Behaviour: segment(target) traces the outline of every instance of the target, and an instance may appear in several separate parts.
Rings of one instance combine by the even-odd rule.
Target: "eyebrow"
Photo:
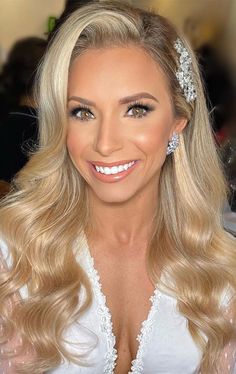
[[[78,96],[73,96],[69,98],[68,101],[68,102],[71,101],[77,101],[85,105],[92,106],[94,106],[95,108],[96,104],[94,102],[80,97]]]
[[[146,92],[142,92],[129,96],[125,97],[119,100],[120,105],[121,104],[125,104],[145,98],[151,99],[157,102],[158,102],[157,98],[156,98],[152,95]],[[96,107],[96,104],[94,102],[84,98],[77,96],[72,96],[68,99],[68,103],[70,101],[77,101],[85,105],[92,106]]]
[[[136,101],[143,98],[148,98],[153,100],[157,102],[159,101],[152,95],[146,92],[140,92],[142,93],[138,93],[134,95],[125,97],[119,100],[119,103],[122,104],[126,104],[131,102]]]

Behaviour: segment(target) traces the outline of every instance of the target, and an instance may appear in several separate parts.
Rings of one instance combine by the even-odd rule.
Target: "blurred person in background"
[[[220,148],[222,161],[224,166],[226,176],[228,183],[229,188],[228,195],[229,206],[230,206],[232,211],[236,213],[236,106],[231,108],[232,110],[228,121],[222,129],[222,132],[224,129],[224,142],[223,140]],[[236,96],[234,99],[234,103],[236,103]]]
[[[231,126],[232,122],[235,122],[235,108],[236,88],[229,63],[222,56],[217,45],[217,30],[210,24],[204,34],[204,27],[200,18],[190,17],[185,20],[184,27],[184,32],[188,37],[197,55],[198,61],[204,84],[207,106],[210,114],[211,124],[217,142],[221,145],[228,139],[231,133]]]
[[[38,65],[46,49],[47,41],[37,37],[30,37],[17,41],[12,48],[7,61],[0,76],[0,180],[4,180],[0,185],[0,196],[6,193],[6,182],[10,182],[18,171],[23,167],[28,160],[29,156],[37,141],[37,111],[33,96],[33,85]],[[94,0],[65,0],[65,7],[63,12],[56,22],[55,29],[48,35],[48,41],[50,41],[54,34],[65,19],[76,9],[93,1]]]
[[[190,40],[193,47],[197,46],[196,51],[202,76],[203,78],[207,105],[210,116],[210,121],[216,142],[218,146],[229,188],[227,210],[231,207],[232,211],[236,212],[236,88],[229,62],[223,58],[217,47],[216,38],[213,29],[204,43],[200,43],[201,38],[200,28],[201,30],[201,19],[189,18],[185,21],[184,30]]]
[[[229,188],[228,197],[229,205],[232,211],[236,212],[236,87],[229,67],[226,61],[224,62],[215,48],[208,43],[197,50],[197,53],[204,82],[206,92],[208,108],[210,114],[212,127],[216,141],[219,147],[219,151],[223,164]]]
[[[0,105],[1,109],[0,120],[0,179],[5,181],[10,182],[16,173],[24,166],[28,159],[30,150],[32,150],[37,142],[37,133],[38,129],[37,120],[37,110],[33,95],[34,82],[38,66],[46,50],[47,41],[41,38],[35,37],[29,37],[21,40],[17,41],[10,51],[7,62],[4,64],[0,78]]]

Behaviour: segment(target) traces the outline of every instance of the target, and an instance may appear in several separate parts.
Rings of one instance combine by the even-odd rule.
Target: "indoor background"
[[[236,36],[236,0],[126,0],[129,2],[138,6],[155,9],[161,14],[166,16],[179,27],[185,30],[192,42],[195,48],[199,48],[203,44],[210,43],[216,47],[219,52],[224,58],[226,64],[229,64],[232,70],[232,74],[236,77],[236,50],[235,46]],[[47,38],[46,37],[48,18],[52,16],[58,17],[61,13],[64,7],[65,0],[0,0],[0,67],[6,58],[9,49],[17,39],[24,37],[33,35]]]

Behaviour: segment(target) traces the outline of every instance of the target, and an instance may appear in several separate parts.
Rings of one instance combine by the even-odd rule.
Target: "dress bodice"
[[[142,324],[140,332],[137,338],[139,344],[136,357],[132,362],[130,370],[128,374],[191,374],[198,373],[198,369],[201,358],[201,352],[193,340],[189,332],[187,319],[178,311],[176,299],[160,290],[157,286],[151,299],[151,307],[147,318]],[[102,290],[99,275],[94,266],[94,261],[90,254],[86,241],[77,258],[80,264],[87,273],[91,283],[93,298],[92,303],[88,310],[80,316],[78,323],[74,324],[66,331],[65,338],[68,350],[85,356],[80,358],[83,363],[79,366],[72,363],[64,362],[58,367],[46,373],[49,374],[63,374],[67,373],[74,374],[113,374],[116,365],[117,351],[115,347],[116,339],[113,332],[112,317],[106,303],[106,298]],[[22,297],[27,299],[27,290],[24,286],[20,291]],[[85,296],[85,290],[81,289],[80,299],[82,303]],[[236,374],[236,368],[234,372]]]

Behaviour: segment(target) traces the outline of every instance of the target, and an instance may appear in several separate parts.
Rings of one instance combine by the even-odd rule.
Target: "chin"
[[[112,191],[112,189],[109,191],[95,191],[90,189],[90,191],[95,198],[106,204],[123,204],[129,201],[130,200],[135,196],[135,192],[121,191]]]

